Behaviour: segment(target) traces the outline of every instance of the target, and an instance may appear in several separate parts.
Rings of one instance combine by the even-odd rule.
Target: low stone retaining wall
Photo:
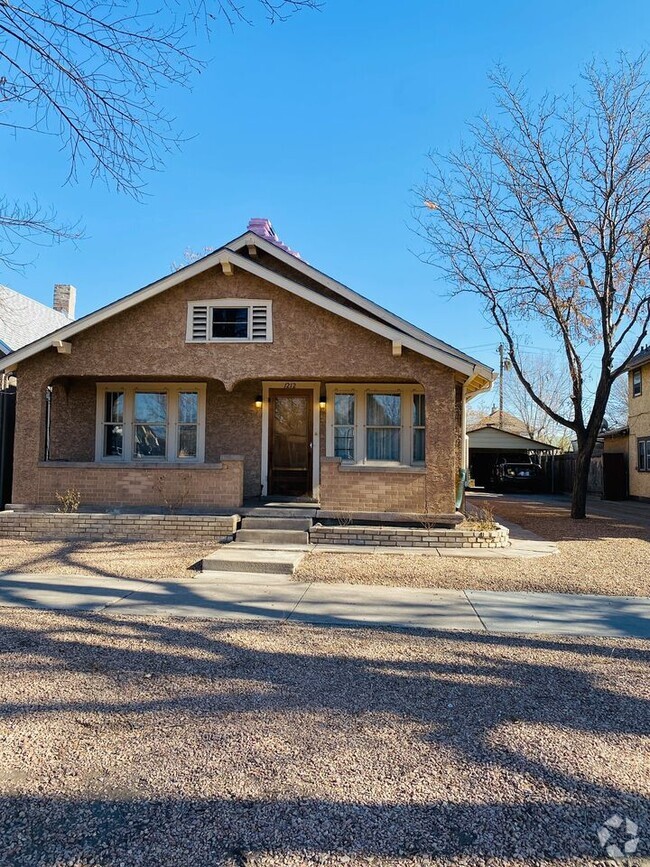
[[[476,548],[504,548],[509,546],[509,531],[501,526],[495,530],[406,528],[402,527],[370,526],[328,526],[317,524],[310,529],[310,542],[317,544],[381,546],[394,547]]]
[[[175,514],[91,513],[82,512],[74,513],[18,510],[0,512],[0,538],[13,538],[42,540],[81,539],[91,541],[135,540],[144,541],[204,541],[209,542],[232,541],[239,519],[239,515],[216,516],[208,515]]]

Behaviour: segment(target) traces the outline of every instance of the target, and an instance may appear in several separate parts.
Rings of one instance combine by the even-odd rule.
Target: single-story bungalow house
[[[467,400],[492,386],[492,369],[372,302],[308,264],[280,241],[267,220],[253,220],[244,234],[197,261],[0,359],[0,370],[14,373],[18,382],[13,503],[25,506],[53,506],[58,492],[79,491],[82,507],[104,510],[150,507],[205,511],[236,508],[255,498],[313,500],[326,510],[447,514],[455,511],[460,467],[466,466],[465,409]]]

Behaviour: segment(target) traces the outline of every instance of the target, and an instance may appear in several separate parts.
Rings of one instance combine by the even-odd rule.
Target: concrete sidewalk
[[[147,615],[242,620],[263,619],[343,626],[385,627],[470,630],[499,633],[536,633],[617,637],[650,638],[650,599],[549,593],[516,593],[425,589],[317,583],[296,583],[285,576],[234,573],[214,575],[205,572],[197,577],[173,581],[157,581],[65,575],[8,573],[0,575],[0,606],[116,613],[120,615]]]

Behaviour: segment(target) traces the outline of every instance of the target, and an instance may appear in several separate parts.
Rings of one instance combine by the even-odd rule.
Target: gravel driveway
[[[557,543],[559,554],[530,560],[510,559],[490,560],[421,556],[312,553],[303,561],[295,577],[303,582],[309,580],[369,584],[382,584],[459,589],[581,593],[624,596],[650,596],[650,523],[645,512],[636,518],[594,515],[583,521],[571,520],[567,501],[519,496],[506,496],[488,499],[472,497],[473,506],[488,506],[494,510],[496,518],[514,522],[546,539]],[[631,514],[633,504],[627,504]]]
[[[499,636],[482,634],[373,631],[272,624],[257,625],[7,610],[0,612],[0,864],[5,865],[174,865],[178,867],[329,864],[583,865],[601,862],[597,828],[616,811],[640,824],[640,853],[647,854],[650,841],[649,644],[636,641]]]

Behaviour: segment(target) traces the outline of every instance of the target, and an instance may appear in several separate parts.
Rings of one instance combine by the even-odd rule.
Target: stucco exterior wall
[[[40,502],[38,462],[43,457],[45,386],[56,382],[55,399],[59,398],[52,420],[63,432],[78,427],[74,436],[64,433],[53,435],[51,456],[69,460],[94,459],[94,392],[96,380],[152,379],[208,382],[206,440],[206,461],[215,461],[225,452],[245,455],[245,495],[259,494],[261,416],[253,404],[261,379],[335,381],[419,382],[426,394],[426,475],[419,474],[430,511],[453,512],[458,461],[458,439],[455,391],[457,377],[452,370],[404,348],[402,356],[393,357],[390,341],[239,269],[229,278],[217,267],[73,337],[70,356],[49,349],[21,363],[17,369],[18,383],[14,487],[13,502]],[[188,301],[239,297],[273,301],[273,343],[213,344],[186,344],[185,339]],[[322,426],[314,449],[322,452]],[[69,391],[65,401],[58,392],[67,385]]]
[[[650,364],[646,363],[642,368],[642,394],[637,397],[632,397],[632,372],[629,373],[629,489],[630,496],[650,499],[650,472],[639,472],[638,467],[638,455],[637,442],[638,438],[650,437]]]

